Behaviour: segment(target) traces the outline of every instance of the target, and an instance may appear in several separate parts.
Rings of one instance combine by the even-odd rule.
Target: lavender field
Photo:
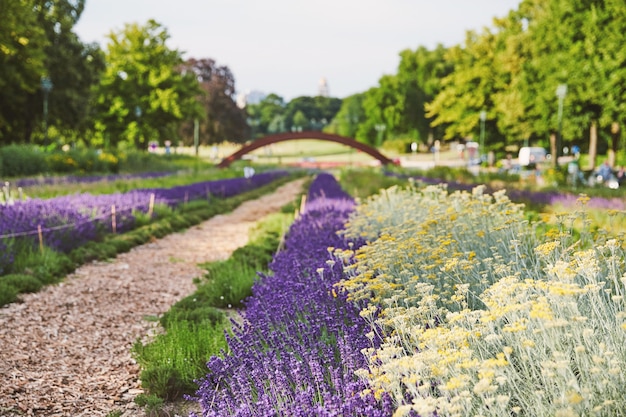
[[[366,304],[348,302],[344,293],[333,286],[343,278],[343,265],[331,259],[332,248],[357,248],[360,242],[347,241],[336,234],[347,220],[355,205],[353,199],[340,189],[335,179],[329,174],[320,174],[310,188],[305,210],[292,226],[285,242],[285,249],[277,254],[270,266],[272,274],[261,278],[253,288],[253,296],[246,302],[243,325],[235,325],[233,337],[228,337],[229,353],[224,358],[214,357],[208,364],[209,373],[195,396],[203,408],[202,416],[266,416],[277,415],[310,416],[383,416],[392,413],[389,401],[377,401],[374,396],[360,394],[367,386],[355,376],[355,371],[366,365],[361,349],[372,347],[372,340],[366,336],[369,330],[367,323],[358,313]]]
[[[173,207],[197,199],[226,198],[260,187],[288,174],[286,171],[272,171],[255,175],[250,178],[234,178],[203,182],[169,188],[138,189],[129,192],[104,195],[95,195],[84,193],[48,199],[37,199],[19,200],[0,205],[0,273],[12,263],[18,246],[24,242],[34,248],[41,244],[58,251],[67,252],[103,235],[110,232],[122,233],[133,228],[138,213],[148,213],[153,206],[162,205]]]
[[[389,189],[358,204],[337,187],[333,176],[320,174],[311,187],[306,208],[290,229],[284,247],[270,265],[271,272],[256,283],[240,324],[233,323],[234,333],[228,337],[228,352],[209,361],[207,374],[193,399],[201,405],[201,416],[495,416],[626,416],[623,389],[626,378],[626,247],[623,236],[612,236],[607,232],[574,227],[573,219],[562,217],[554,227],[525,219],[522,205],[514,203],[503,191],[488,195],[485,187],[450,192],[445,186],[429,186],[422,189]],[[589,199],[581,196],[576,203],[582,218]]]

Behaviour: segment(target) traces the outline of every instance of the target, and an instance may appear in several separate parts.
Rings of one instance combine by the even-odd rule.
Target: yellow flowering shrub
[[[520,207],[510,202],[502,192],[487,196],[480,187],[471,192],[447,193],[445,187],[429,187],[421,191],[391,189],[362,203],[344,230],[345,236],[365,238],[368,243],[357,251],[335,252],[339,259],[345,259],[347,279],[339,284],[353,300],[369,299],[371,303],[361,315],[372,323],[371,338],[380,337],[380,349],[369,348],[363,352],[369,359],[369,368],[358,374],[370,383],[371,393],[390,393],[396,403],[398,416],[416,412],[421,415],[470,416],[547,416],[586,415],[613,416],[626,415],[626,397],[622,394],[626,379],[626,271],[624,242],[602,236],[591,243],[573,239],[568,217],[562,219],[557,231],[540,238],[534,226],[525,221]]]

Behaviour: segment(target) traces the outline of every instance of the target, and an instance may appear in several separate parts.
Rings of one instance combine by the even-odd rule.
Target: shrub
[[[382,145],[382,149],[391,153],[400,154],[405,154],[411,152],[411,144],[416,141],[410,138],[397,138],[395,139],[386,140]]]
[[[621,415],[626,406],[622,390],[626,357],[623,348],[626,344],[624,260],[626,256],[624,243],[600,233],[595,241],[588,229],[574,230],[574,218],[562,216],[556,228],[538,234],[538,226],[526,223],[520,206],[511,203],[503,193],[483,194],[484,187],[476,187],[471,194],[466,192],[446,193],[443,187],[428,187],[421,192],[389,190],[359,207],[348,223],[346,235],[366,238],[369,243],[347,257],[356,261],[344,270],[351,277],[341,283],[352,300],[366,299],[374,303],[361,310],[361,316],[371,321],[373,342],[380,340],[381,347],[363,351],[370,358],[369,367],[357,373],[369,382],[373,392],[386,393],[394,398],[398,409],[395,415],[499,416],[508,415],[548,416],[589,415],[590,409],[600,415]]]
[[[0,282],[0,305],[5,305],[17,301],[18,290],[13,286],[7,283]]]
[[[9,275],[0,276],[0,284],[4,284],[12,286],[20,293],[24,293],[35,292],[39,291],[43,285],[41,281],[31,275],[23,274],[7,274]]]
[[[35,175],[47,172],[48,169],[45,154],[35,147],[23,145],[8,145],[10,146],[0,147],[0,159],[2,162],[2,167],[0,170],[3,176],[8,177],[19,177]]]

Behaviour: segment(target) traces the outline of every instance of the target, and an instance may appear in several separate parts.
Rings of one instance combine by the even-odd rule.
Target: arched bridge
[[[244,146],[237,151],[222,160],[217,166],[223,168],[227,167],[234,161],[239,159],[246,154],[261,147],[275,143],[292,140],[316,139],[334,142],[349,146],[364,152],[381,162],[382,165],[393,164],[394,162],[382,154],[374,148],[350,138],[318,131],[307,131],[303,132],[290,132],[271,135],[258,139]]]

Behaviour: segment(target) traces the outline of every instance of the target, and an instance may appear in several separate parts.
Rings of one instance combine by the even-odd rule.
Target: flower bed
[[[344,234],[347,239],[359,237],[369,241],[355,253],[347,252],[343,256],[356,261],[344,270],[348,276],[338,287],[348,291],[350,301],[372,303],[360,312],[372,325],[381,346],[367,349],[368,364],[359,374],[375,393],[386,393],[392,397],[396,415],[447,416],[525,416],[624,415],[626,404],[623,388],[626,378],[626,274],[624,242],[600,233],[596,239],[586,230],[574,231],[572,219],[562,219],[560,224],[540,235],[536,232],[545,225],[528,223],[518,205],[512,203],[502,192],[486,195],[483,187],[449,194],[443,187],[430,186],[422,190],[390,190],[363,203],[351,218]]]
[[[250,178],[239,178],[225,179],[163,189],[144,189],[106,195],[77,194],[49,199],[34,199],[15,202],[9,205],[0,205],[0,273],[13,259],[17,239],[25,239],[35,247],[38,241],[55,250],[66,252],[96,238],[100,232],[122,232],[133,228],[136,212],[147,213],[155,205],[164,205],[172,207],[185,202],[200,199],[209,199],[213,197],[227,198],[265,185],[280,177],[287,175],[287,171],[273,171],[256,175]]]
[[[367,302],[356,303],[347,302],[345,294],[335,289],[333,285],[343,277],[342,264],[331,257],[329,247],[348,249],[358,245],[357,241],[349,242],[337,234],[354,208],[354,201],[341,190],[333,177],[328,174],[320,174],[311,185],[306,206],[301,215],[293,224],[285,240],[285,248],[275,256],[270,266],[271,275],[262,276],[253,288],[253,296],[247,300],[243,323],[233,323],[233,334],[228,336],[229,353],[223,357],[213,357],[208,364],[208,374],[202,381],[195,398],[202,406],[202,416],[247,416],[268,415],[328,416],[332,415],[373,416],[390,415],[390,402],[377,401],[373,395],[360,395],[367,386],[355,376],[355,372],[366,364],[361,349],[374,346],[367,334],[370,326],[358,313]]]

